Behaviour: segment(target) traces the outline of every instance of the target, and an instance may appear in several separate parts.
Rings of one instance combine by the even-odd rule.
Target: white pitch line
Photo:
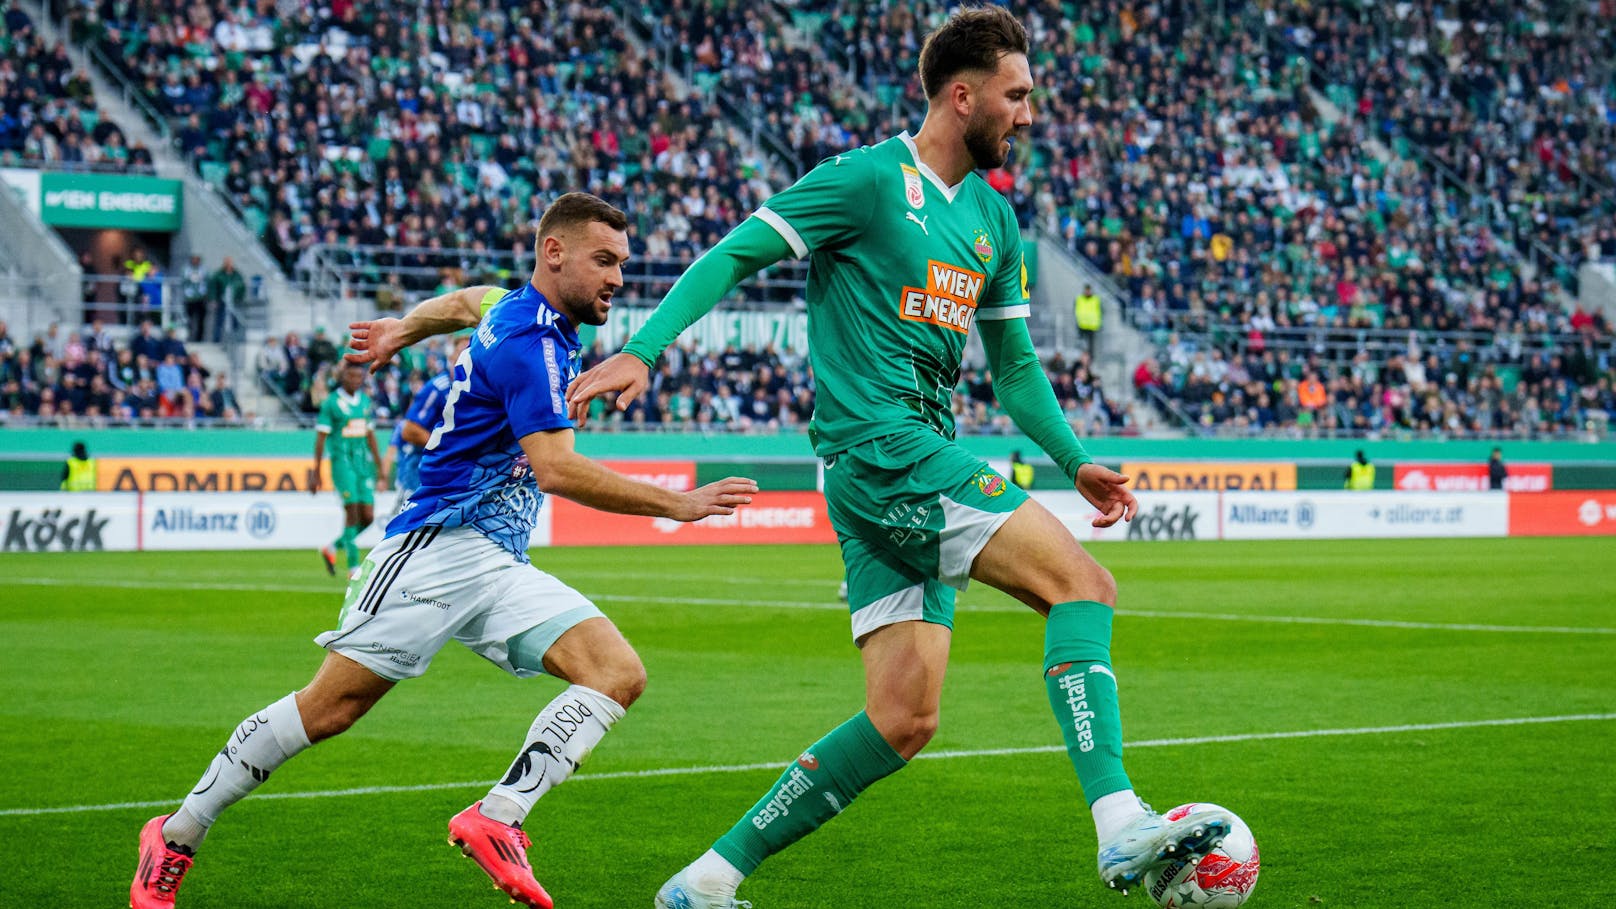
[[[3,583],[21,586],[95,587],[121,589],[148,589],[204,591],[255,591],[279,593],[313,593],[340,594],[346,589],[333,583],[324,586],[218,582],[214,581],[201,582],[158,579],[147,580],[131,579],[69,578],[49,577],[7,577]]]
[[[1404,629],[1514,633],[1598,634],[1607,635],[1616,634],[1616,628],[1561,626],[1520,626],[1464,623],[1441,623],[1398,620],[1340,618],[1336,617],[1265,615],[1134,610],[1117,610],[1116,615],[1148,618],[1195,619],[1296,624],[1340,625]]]
[[[1117,616],[1170,620],[1181,619],[1287,624],[1305,624],[1464,632],[1616,635],[1616,627],[1533,626],[1424,622],[1382,619],[1138,610],[1116,609]],[[22,586],[105,587],[124,589],[143,589],[283,593],[338,594],[345,588],[328,585],[283,585],[157,580],[24,577],[4,579],[6,583]],[[817,601],[678,597],[596,593],[584,592],[587,597],[604,602],[845,611],[846,603],[821,600]],[[961,604],[957,607],[960,612],[1024,612],[1026,607],[1012,604]]]
[[[1616,712],[1535,717],[1503,718],[1453,722],[1239,734],[1141,740],[1124,744],[1125,749],[1192,746],[1196,745],[1325,737],[1370,735],[1575,722],[1616,720]],[[778,770],[786,763],[772,761],[740,764],[672,767],[597,773],[581,773],[571,779],[576,782],[601,781]],[[375,786],[333,790],[255,794],[254,799],[306,799],[480,788],[490,786],[490,780],[396,786]],[[169,800],[32,808],[0,809],[0,816],[27,816],[158,808],[176,804]],[[923,752],[915,760],[935,760],[1062,753],[1065,746],[1044,746]]]

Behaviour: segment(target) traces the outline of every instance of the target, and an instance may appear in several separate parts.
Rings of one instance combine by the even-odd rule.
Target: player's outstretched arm
[[[316,432],[313,466],[310,477],[310,494],[317,494],[321,489],[321,470],[324,454],[325,440],[327,431],[321,430]]]
[[[456,290],[424,301],[402,319],[386,318],[350,323],[351,342],[347,360],[356,363],[369,363],[372,374],[379,371],[401,350],[425,338],[476,326],[490,304],[505,293],[504,289],[491,286],[474,286]]]
[[[336,418],[332,409],[335,403],[335,395],[327,397],[326,401],[322,403],[317,420],[316,428],[313,465],[310,486],[311,494],[317,494],[322,488],[321,472],[327,435],[331,433],[336,425]]]
[[[628,478],[593,461],[575,451],[573,429],[556,429],[526,434],[519,440],[540,489],[603,511],[668,518],[685,522],[696,521],[709,516],[733,514],[737,507],[749,504],[758,486],[750,479],[730,477],[688,492],[678,492]]]
[[[1032,345],[1024,319],[978,320],[993,379],[994,390],[1001,404],[1018,427],[1056,462],[1073,482],[1075,488],[1101,512],[1092,522],[1095,527],[1110,527],[1120,520],[1131,520],[1138,507],[1136,499],[1126,486],[1128,478],[1093,462],[1067,422]]]
[[[366,438],[369,450],[377,470],[375,489],[384,491],[387,487],[387,479],[388,471],[386,462],[377,444],[375,431],[371,430],[367,434]]]
[[[647,322],[623,350],[577,377],[571,384],[567,397],[569,416],[580,427],[586,423],[589,403],[595,398],[614,393],[616,408],[624,412],[647,387],[650,368],[662,351],[742,281],[763,268],[793,254],[789,243],[773,228],[755,216],[744,221],[701,257],[682,275]]]
[[[405,443],[419,448],[424,446],[430,441],[430,430],[413,420],[405,419],[402,425],[401,437]]]

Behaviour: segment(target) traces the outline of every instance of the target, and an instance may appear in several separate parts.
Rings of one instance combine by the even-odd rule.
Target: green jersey
[[[363,390],[351,396],[339,387],[327,397],[320,410],[316,430],[327,435],[326,445],[333,471],[373,472],[374,467],[369,445],[370,434],[373,429],[371,397]]]
[[[909,428],[926,428],[953,438],[952,393],[970,329],[975,320],[1024,318],[1030,313],[1019,229],[1009,203],[974,172],[952,188],[920,161],[913,140],[906,134],[827,159],[791,187],[770,198],[754,215],[775,229],[799,257],[811,256],[807,288],[809,347],[817,388],[811,436],[820,457],[838,453],[863,442]]]

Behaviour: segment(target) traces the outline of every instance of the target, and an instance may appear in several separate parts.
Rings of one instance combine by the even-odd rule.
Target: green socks
[[[1132,789],[1122,763],[1122,736],[1117,682],[1110,665],[1112,607],[1091,600],[1055,604],[1051,609],[1046,625],[1044,672],[1051,707],[1061,727],[1066,746],[1088,804],[1112,792]]]
[[[734,827],[714,844],[712,849],[745,875],[749,875],[769,856],[780,851],[831,819],[872,783],[902,768],[906,763],[874,727],[866,714],[861,712],[819,740],[790,766],[771,789]]]
[[[347,566],[351,570],[357,567],[359,563],[359,550],[356,543],[356,539],[360,529],[352,526],[345,526],[341,534],[335,544],[343,548]]]
[[[862,711],[805,751],[733,828],[713,844],[712,850],[744,875],[750,875],[769,856],[780,851],[830,820],[872,783],[902,768],[906,763],[881,736]],[[1122,764],[1122,737],[1117,685],[1110,666],[1112,608],[1096,601],[1079,601],[1053,605],[1046,625],[1045,678],[1051,703],[1088,803],[1107,795],[1132,788]]]

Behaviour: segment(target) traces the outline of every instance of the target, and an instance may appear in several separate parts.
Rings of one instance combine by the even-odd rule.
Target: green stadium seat
[[[1496,370],[1502,392],[1507,395],[1513,394],[1520,381],[1520,367],[1509,365],[1499,365]]]
[[[256,206],[250,206],[242,211],[242,221],[256,237],[262,237],[267,229],[269,219],[267,213]]]
[[[810,37],[816,37],[823,27],[828,18],[825,14],[799,11],[792,11],[791,16],[792,24],[797,30]]]
[[[204,160],[199,163],[200,175],[205,182],[217,188],[222,186],[225,178],[228,173],[228,166],[221,162],[213,160]]]

